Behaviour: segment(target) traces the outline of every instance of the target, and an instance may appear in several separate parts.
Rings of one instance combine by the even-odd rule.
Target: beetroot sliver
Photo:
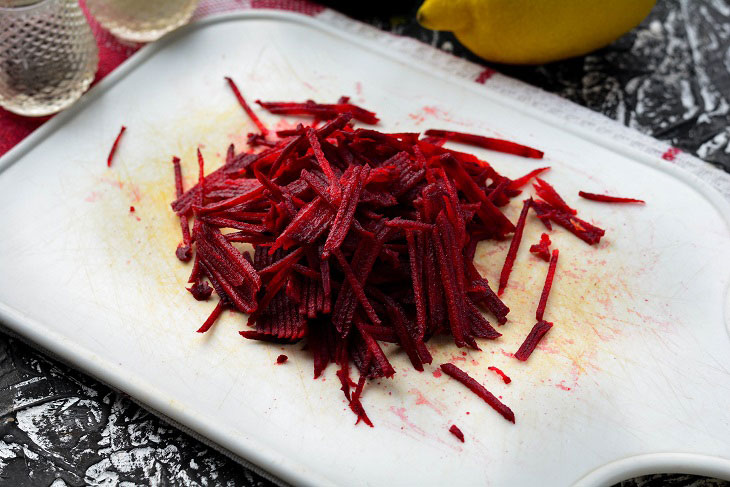
[[[542,159],[544,154],[542,151],[523,145],[505,140],[493,138],[472,134],[460,132],[430,129],[423,133],[428,136],[438,137],[453,141],[460,142],[491,150],[517,155],[524,157],[531,158]]]
[[[547,302],[551,289],[555,273],[559,255],[559,249],[553,249],[549,266],[544,285],[536,312],[536,320],[541,321],[543,317]]]
[[[451,425],[450,429],[449,427],[449,432],[453,435],[463,443],[465,442],[465,439],[462,431],[455,425]]]
[[[440,364],[441,370],[448,375],[461,383],[481,398],[508,421],[515,423],[515,417],[513,411],[490,392],[482,385],[458,367],[450,363]]]
[[[254,123],[257,127],[264,138],[268,135],[268,130],[255,113],[250,107],[241,93],[238,87],[232,78],[226,76],[225,79],[233,92],[236,98],[240,105],[244,110],[249,117]]]
[[[197,331],[197,333],[204,333],[208,331],[217,320],[221,313],[224,311],[225,307],[223,300],[220,300],[214,309],[206,320],[203,324]]]
[[[107,167],[111,167],[113,159],[116,153],[118,146],[123,134],[126,130],[126,126],[122,126],[119,132],[114,141],[107,158]]]
[[[509,182],[508,187],[509,188],[514,190],[519,189],[526,185],[529,181],[545,171],[549,170],[551,167],[543,167],[531,171],[523,176],[515,179]]]
[[[501,377],[501,378],[505,384],[507,384],[511,383],[511,378],[505,374],[502,370],[494,366],[491,366],[487,369],[494,372]]]
[[[523,202],[523,207],[519,216],[518,220],[510,245],[500,276],[498,295],[502,294],[507,285],[522,237],[526,220],[531,204],[532,200],[528,199]]]
[[[514,357],[521,361],[526,361],[531,355],[544,335],[552,328],[553,323],[541,320],[535,324],[523,343],[515,354]]]
[[[190,260],[192,256],[192,251],[191,247],[192,243],[191,238],[188,220],[187,216],[182,213],[179,217],[182,235],[182,241],[178,246],[176,250],[176,255],[180,261],[186,262]],[[180,163],[180,159],[177,157],[173,157],[174,176],[176,191],[176,197],[180,198],[184,192],[183,187],[182,175]]]
[[[645,204],[645,200],[630,198],[622,197],[591,193],[582,191],[579,191],[579,196],[586,199],[594,201],[612,203],[630,203]]]

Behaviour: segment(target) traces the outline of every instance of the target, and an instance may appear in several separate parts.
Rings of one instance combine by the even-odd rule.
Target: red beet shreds
[[[552,187],[538,179],[536,189],[541,199],[526,199],[516,226],[507,218],[502,210],[543,167],[513,181],[476,156],[440,146],[443,137],[535,157],[539,151],[509,142],[467,134],[433,132],[427,139],[410,132],[390,133],[355,127],[354,122],[377,123],[377,116],[343,98],[334,103],[258,102],[271,113],[312,116],[315,122],[271,134],[251,137],[251,149],[239,153],[229,145],[223,166],[206,174],[202,152],[198,151],[198,180],[185,191],[179,159],[173,159],[176,198],[171,206],[180,219],[182,238],[177,254],[181,260],[192,259],[188,289],[196,300],[208,300],[214,292],[220,299],[198,332],[208,331],[224,310],[248,314],[247,329],[239,332],[244,338],[279,343],[305,342],[312,359],[315,379],[332,363],[336,366],[339,385],[358,421],[372,425],[363,405],[364,389],[369,379],[390,378],[396,373],[383,344],[396,344],[419,372],[433,360],[426,342],[436,335],[450,337],[458,347],[480,348],[479,341],[500,338],[489,319],[504,325],[509,309],[477,269],[474,259],[479,241],[513,238],[500,288],[504,290],[531,207],[544,223],[564,226],[588,243],[597,243],[604,231],[577,218]],[[476,393],[510,422],[515,421],[513,412],[475,380],[450,363],[440,368]],[[232,80],[228,82],[239,100],[243,99]]]
[[[536,323],[517,352],[515,354],[515,358],[521,361],[526,361],[530,356],[544,335],[552,328],[553,323],[541,320]]]
[[[455,436],[457,438],[463,443],[464,443],[465,439],[464,440],[464,435],[460,429],[455,425],[451,425],[450,429],[449,427],[449,432]]]
[[[288,360],[288,356],[284,354],[282,354],[277,357],[276,362],[278,364],[282,364],[286,362]]]
[[[465,372],[452,364],[448,363],[440,365],[441,370],[448,375],[460,382],[485,401],[508,421],[515,423],[515,416],[511,409],[505,405],[478,382],[471,377]]]
[[[594,201],[612,203],[632,203],[645,204],[644,200],[622,197],[591,193],[579,191],[579,196],[586,199]]]

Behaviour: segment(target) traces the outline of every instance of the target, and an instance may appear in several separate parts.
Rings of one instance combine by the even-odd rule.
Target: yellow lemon
[[[637,25],[650,11],[656,0],[425,0],[418,11],[417,18],[422,26],[434,30],[452,31],[461,43],[477,55],[489,61],[514,64],[538,64],[567,58],[584,54],[608,44]]]

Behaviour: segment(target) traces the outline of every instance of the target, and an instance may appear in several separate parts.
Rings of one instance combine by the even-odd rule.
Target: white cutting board
[[[550,115],[533,113],[477,84],[464,82],[370,47],[367,41],[335,30],[312,18],[258,11],[199,22],[141,52],[88,96],[86,101],[49,124],[1,161],[0,187],[0,316],[11,329],[287,482],[305,485],[569,485],[583,479],[584,485],[600,485],[645,471],[698,471],[730,478],[730,342],[727,325],[730,242],[728,205],[707,186],[661,161],[652,161],[620,146],[621,140],[590,141],[575,134],[578,129],[551,122]],[[510,357],[531,327],[547,265],[526,252],[544,229],[531,215],[505,299],[512,311],[501,340],[482,342],[483,351],[463,353],[445,339],[430,342],[436,365],[449,360],[464,368],[514,410],[517,420],[513,426],[455,381],[434,375],[435,366],[419,374],[390,346],[397,377],[368,385],[363,402],[376,427],[355,426],[331,367],[320,381],[312,380],[311,356],[300,345],[286,347],[244,340],[236,333],[245,326],[242,316],[229,313],[205,336],[194,332],[215,304],[195,302],[183,287],[190,269],[174,257],[180,228],[167,203],[173,198],[171,155],[182,156],[188,182],[194,179],[194,149],[200,144],[210,167],[220,164],[230,140],[241,147],[245,133],[253,130],[222,78],[233,75],[247,99],[331,101],[344,94],[380,115],[382,131],[404,131],[449,128],[500,136],[544,149],[547,158],[537,161],[477,150],[473,151],[513,178],[541,165],[553,166],[546,178],[588,219],[607,229],[600,246],[590,247],[558,227],[550,236],[562,253],[546,317],[556,325],[525,364]],[[509,242],[480,245],[477,258],[480,270],[495,284]],[[646,198],[647,206],[606,205],[578,199],[578,189]],[[106,168],[106,154],[122,123],[128,127],[111,170]],[[269,126],[289,127],[295,120],[260,114]],[[508,386],[486,367],[496,365],[513,378]],[[447,433],[453,423],[467,436],[464,445]],[[285,365],[273,365],[282,350],[291,358]],[[515,220],[520,199],[506,210]]]

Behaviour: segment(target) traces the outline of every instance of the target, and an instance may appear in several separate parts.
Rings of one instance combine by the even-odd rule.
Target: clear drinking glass
[[[41,116],[55,113],[69,106],[81,96],[93,80],[98,64],[98,52],[95,40],[85,17],[76,0],[0,0],[0,105],[17,114],[29,116]]]
[[[90,12],[99,23],[117,37],[123,40],[135,42],[152,42],[166,33],[188,22],[196,7],[198,0],[86,0],[86,4]]]

